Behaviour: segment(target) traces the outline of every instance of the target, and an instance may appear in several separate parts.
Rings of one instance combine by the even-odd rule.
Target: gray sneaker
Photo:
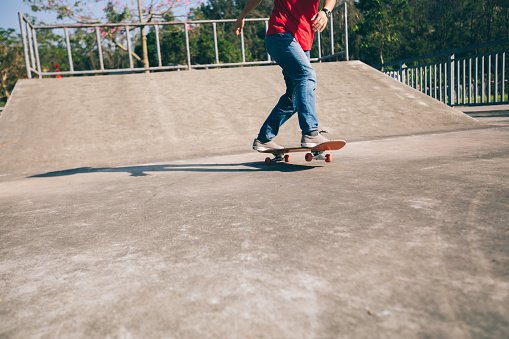
[[[257,139],[255,139],[253,145],[253,149],[259,151],[264,151],[274,149],[281,149],[285,147],[283,147],[275,143],[274,141],[262,142]]]
[[[312,148],[330,140],[327,138],[321,132],[315,136],[303,135],[301,141],[301,146],[304,147],[308,148]]]

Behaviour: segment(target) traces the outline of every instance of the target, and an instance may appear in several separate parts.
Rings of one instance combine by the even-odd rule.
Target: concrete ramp
[[[83,167],[103,167],[167,161],[203,156],[242,153],[250,150],[252,142],[264,120],[284,90],[284,83],[279,66],[243,68],[53,79],[19,80],[10,101],[0,118],[0,175],[41,173]],[[318,117],[322,128],[328,130],[331,138],[342,138],[348,141],[378,137],[446,131],[482,127],[478,121],[390,78],[358,61],[314,64],[318,78],[318,87],[316,91]],[[286,123],[276,141],[281,144],[293,146],[299,143],[300,135],[296,116]]]

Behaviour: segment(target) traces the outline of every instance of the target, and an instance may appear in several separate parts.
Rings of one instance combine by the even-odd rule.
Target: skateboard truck
[[[267,153],[273,153],[274,159],[269,157],[265,158],[265,164],[269,165],[273,162],[290,162],[290,157],[288,153],[297,152],[308,152],[305,156],[305,161],[309,162],[313,160],[323,160],[328,163],[332,161],[331,154],[324,154],[325,151],[334,150],[338,150],[345,146],[346,142],[342,140],[331,140],[324,143],[318,145],[312,148],[304,147],[295,147],[275,149],[268,149],[258,152]]]
[[[306,161],[309,162],[313,160],[323,160],[326,162],[331,162],[332,160],[331,155],[329,154],[322,154],[325,152],[322,150],[317,151],[315,150],[311,150],[311,153],[306,153],[305,158]],[[278,152],[273,152],[274,158],[271,159],[270,157],[265,158],[265,164],[269,165],[270,164],[274,162],[289,162],[290,160],[290,156],[291,155]]]
[[[265,158],[265,163],[268,165],[273,162],[288,162],[290,161],[290,157],[288,154],[278,153],[273,153],[274,157],[275,156],[272,160],[270,157]]]
[[[311,153],[307,153],[305,156],[305,160],[309,162],[313,160],[323,160],[326,162],[331,162],[332,160],[331,155],[329,154],[325,154],[324,156],[324,150],[311,150]]]

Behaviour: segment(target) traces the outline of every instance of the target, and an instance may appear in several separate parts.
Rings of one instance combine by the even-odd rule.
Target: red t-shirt
[[[270,17],[267,35],[278,33],[291,33],[304,50],[310,50],[312,46],[314,35],[311,19],[317,12],[319,4],[319,0],[274,0],[274,8]]]

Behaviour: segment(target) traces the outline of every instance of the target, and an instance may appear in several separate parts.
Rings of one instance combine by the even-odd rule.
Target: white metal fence
[[[236,19],[168,22],[156,22],[141,24],[132,23],[110,24],[51,25],[45,26],[33,25],[19,12],[19,18],[24,51],[26,69],[28,78],[32,78],[32,73],[41,78],[45,76],[91,74],[122,73],[169,70],[189,70],[197,68],[224,67],[270,64],[274,63],[267,54],[267,59],[247,62],[245,50],[244,33],[240,34],[241,61],[232,63],[221,62],[218,49],[217,23],[234,23]],[[69,71],[51,72],[46,72],[41,69],[41,62],[37,37],[38,30],[62,29],[65,39]],[[322,47],[321,34],[317,32],[317,37],[314,48],[318,48],[318,57],[311,59],[315,62],[342,56],[348,61],[348,41],[347,4],[343,3],[335,8],[331,17],[329,26],[330,34],[330,54],[322,55]],[[69,30],[77,28],[82,29],[89,29],[95,31],[95,36],[99,61],[99,69],[75,70]],[[107,69],[104,64],[100,29],[122,29],[127,46],[125,46],[129,60],[129,68]],[[161,56],[160,29],[164,26],[180,26],[185,34],[185,40],[187,60],[186,65],[164,65]],[[207,64],[197,64],[192,62],[189,38],[189,28],[193,25],[211,25],[214,39],[214,52],[215,58],[214,62]],[[133,44],[132,39],[133,31],[145,26],[153,27],[156,37],[155,41],[157,54],[157,64],[149,67],[136,67],[133,58]],[[340,20],[343,27],[343,40],[344,51],[335,52],[334,25],[334,20]],[[245,20],[248,24],[254,22],[264,22],[267,29],[269,18],[254,18]]]
[[[451,106],[466,105],[482,105],[505,104],[509,103],[508,90],[508,65],[509,49],[502,49],[497,51],[458,57],[457,54],[489,47],[503,46],[509,43],[509,38],[492,42],[434,54],[375,66],[386,74],[434,98]],[[444,56],[444,60],[409,67],[405,64]],[[393,70],[383,70],[394,65],[400,66]]]

